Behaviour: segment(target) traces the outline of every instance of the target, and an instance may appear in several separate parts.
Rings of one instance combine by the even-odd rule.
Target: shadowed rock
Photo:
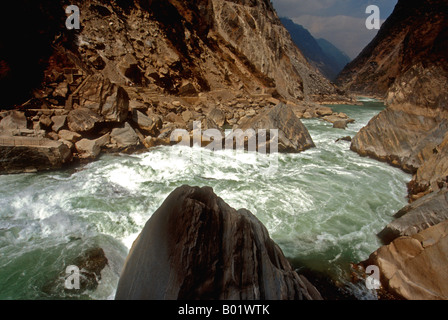
[[[280,249],[270,238],[268,232],[261,222],[247,210],[242,209],[237,211],[229,206],[208,187],[201,188],[197,187],[182,186],[169,195],[160,208],[154,213],[133,245],[122,272],[115,298],[119,300],[130,299],[238,299],[321,299],[320,294],[304,277],[300,276],[293,270]]]
[[[53,141],[48,139],[23,137],[12,137],[0,136],[0,174],[7,173],[12,173],[31,172],[54,169],[60,168],[71,161],[72,154],[69,148],[63,143],[59,141]]]

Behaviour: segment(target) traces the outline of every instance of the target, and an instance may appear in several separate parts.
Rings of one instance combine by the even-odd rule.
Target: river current
[[[346,278],[348,263],[363,261],[380,246],[376,235],[406,203],[406,184],[410,179],[409,175],[384,163],[361,157],[350,150],[350,142],[344,141],[334,142],[339,138],[354,135],[385,107],[380,103],[366,102],[364,106],[332,106],[333,110],[345,113],[357,121],[344,130],[334,129],[331,124],[317,119],[303,120],[317,147],[298,154],[279,154],[274,174],[266,174],[273,159],[266,155],[229,150],[214,152],[196,147],[159,147],[145,153],[136,155],[103,155],[99,160],[81,167],[42,173],[0,176],[0,299],[113,299],[120,272],[130,247],[148,219],[174,189],[182,185],[209,186],[233,208],[247,208],[260,219],[294,266],[327,275],[358,299],[375,299],[375,294],[359,285],[352,285]],[[82,292],[73,292],[64,288],[65,269],[89,250],[99,247],[104,250],[109,264],[103,269],[97,288]]]

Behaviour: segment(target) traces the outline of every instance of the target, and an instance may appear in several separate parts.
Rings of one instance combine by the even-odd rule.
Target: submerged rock
[[[263,299],[321,299],[321,295],[304,277],[300,276],[293,270],[280,249],[270,237],[265,227],[253,214],[243,209],[237,211],[229,206],[208,187],[201,188],[197,187],[182,186],[171,193],[158,210],[154,213],[133,245],[127,259],[120,278],[115,298],[119,300],[132,299],[234,299],[238,300]]]
[[[85,294],[89,291],[95,291],[101,282],[103,270],[110,264],[103,249],[98,247],[94,248],[89,248],[80,253],[77,257],[66,262],[67,266],[76,266],[79,271],[79,288],[72,288],[68,289],[65,285],[66,280],[68,280],[69,273],[65,270],[59,274],[53,279],[48,280],[42,287],[41,290],[48,295],[59,298],[61,297],[65,299],[74,297],[79,299],[81,295]]]

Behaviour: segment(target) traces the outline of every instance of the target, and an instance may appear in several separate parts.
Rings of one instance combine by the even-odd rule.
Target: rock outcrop
[[[148,88],[154,93],[172,94],[183,97],[197,97],[199,93],[227,89],[254,94],[273,94],[286,100],[309,99],[314,95],[337,95],[336,89],[332,84],[312,68],[294,44],[269,1],[261,0],[251,1],[203,0],[190,3],[179,1],[163,0],[107,3],[97,0],[92,2],[74,1],[70,4],[79,6],[82,17],[82,27],[79,31],[67,30],[64,23],[66,16],[49,16],[42,20],[42,26],[52,30],[48,34],[55,49],[48,57],[49,66],[44,72],[45,77],[39,94],[35,93],[33,99],[38,96],[47,102],[63,106],[67,98],[85,108],[89,106],[100,111],[107,121],[122,121],[125,114],[121,112],[126,104],[125,88],[130,86]],[[47,10],[43,11],[38,7],[34,8],[41,15],[54,15],[65,7],[65,1],[45,1]],[[3,60],[4,72],[14,73],[13,55],[11,61]],[[8,41],[13,41],[13,35],[1,44],[8,48]],[[23,21],[31,24],[35,21]],[[18,100],[17,104],[26,102]]]
[[[261,222],[247,210],[236,210],[230,207],[209,188],[182,186],[171,193],[158,210],[154,213],[133,245],[127,259],[120,278],[115,298],[119,300],[130,299],[154,299],[158,300],[187,299],[224,299],[241,300],[264,299],[270,300],[281,299],[321,299],[320,293],[303,277],[299,275],[293,270],[280,249],[269,236],[268,232]]]
[[[447,212],[448,205],[446,197],[448,167],[448,94],[446,90],[448,83],[448,33],[448,2],[441,0],[409,1],[399,0],[393,13],[383,25],[375,38],[354,61],[345,68],[338,78],[338,83],[349,91],[378,97],[385,100],[387,107],[352,139],[351,149],[363,155],[387,162],[414,175],[408,186],[410,205],[398,212],[395,218],[379,235],[385,245],[373,253],[364,265],[375,265],[379,267],[383,287],[394,296],[406,299],[448,299],[446,268],[448,259],[447,250]]]
[[[379,267],[382,286],[390,293],[398,298],[412,300],[448,300],[448,274],[445,269],[448,264],[448,220],[433,226],[411,236],[404,236],[396,239],[388,245],[381,247],[371,255],[364,265],[375,265]]]
[[[390,106],[372,119],[366,127],[362,128],[354,138],[351,147],[351,149],[364,156],[369,156],[376,159],[387,162],[411,173],[415,173],[422,164],[434,155],[434,150],[442,143],[448,128],[448,121],[443,121],[433,112],[427,112],[423,109],[418,109],[406,108],[402,106]]]
[[[388,244],[395,239],[401,236],[412,236],[428,228],[444,221],[448,220],[448,190],[445,189],[438,192],[434,192],[412,203],[401,210],[394,215],[395,220],[388,224],[378,235],[385,244]]]
[[[445,143],[448,126],[448,94],[446,90],[448,83],[448,52],[447,48],[448,4],[442,0],[410,1],[399,1],[393,13],[383,25],[377,36],[366,48],[339,76],[339,82],[345,89],[364,94],[375,95],[384,99],[388,107],[375,118],[355,136],[351,148],[360,154],[385,161],[415,175],[409,186],[409,198],[413,201],[426,194],[435,191],[446,185],[447,176]]]
[[[446,64],[447,44],[447,20],[448,4],[443,0],[399,0],[392,14],[383,24],[377,35],[353,61],[348,64],[338,76],[337,83],[345,90],[384,98],[393,84],[402,84],[400,78],[417,64],[422,62],[425,68],[434,65]]]
[[[412,200],[417,199],[423,195],[440,190],[444,188],[448,187],[448,133],[446,133],[442,142],[433,149],[430,157],[419,167],[408,186],[409,191]]]
[[[243,131],[239,134],[244,134],[250,129],[256,135],[257,141],[260,141],[259,132],[260,129],[267,130],[268,134],[270,129],[274,129],[278,130],[278,137],[273,137],[269,136],[269,139],[263,138],[270,147],[273,139],[278,139],[278,152],[300,152],[315,147],[315,145],[307,129],[293,111],[292,108],[284,104],[278,104],[277,106],[260,113],[256,116],[245,121],[238,127]]]
[[[67,146],[63,142],[40,138],[20,137],[16,136],[12,137],[4,136],[0,136],[0,174],[10,173],[33,172],[61,168],[72,160],[72,154]]]

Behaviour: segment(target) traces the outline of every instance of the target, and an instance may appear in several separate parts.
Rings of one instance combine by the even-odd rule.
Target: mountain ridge
[[[339,49],[326,39],[316,39],[306,28],[290,19],[285,17],[280,18],[280,19],[285,27],[291,35],[292,39],[296,45],[302,52],[305,56],[310,64],[317,68],[324,76],[331,80],[335,80],[339,73],[351,59]]]

